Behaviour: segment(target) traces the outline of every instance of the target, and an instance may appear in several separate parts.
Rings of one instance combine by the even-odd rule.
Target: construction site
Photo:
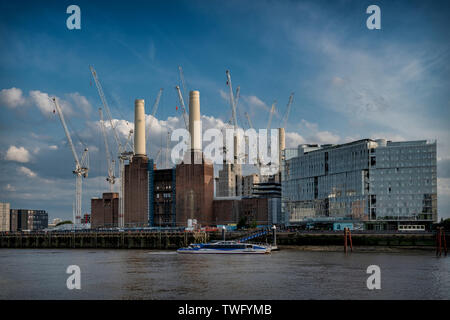
[[[200,105],[200,90],[191,90],[186,98],[186,87],[182,68],[179,67],[180,84],[175,86],[181,110],[180,116],[190,136],[190,143],[179,163],[170,165],[167,154],[164,168],[157,167],[162,150],[157,153],[155,159],[149,158],[147,151],[148,142],[152,139],[150,132],[151,124],[146,126],[146,106],[144,100],[137,98],[134,102],[134,128],[128,132],[127,140],[123,141],[114,120],[96,70],[90,65],[90,71],[102,105],[99,109],[99,125],[101,130],[107,168],[105,177],[110,190],[99,190],[99,197],[91,198],[90,219],[90,228],[99,230],[112,229],[185,228],[189,230],[214,230],[219,227],[234,230],[238,225],[248,227],[270,227],[275,224],[284,224],[281,214],[281,166],[277,166],[277,171],[268,170],[273,164],[263,162],[258,152],[254,158],[253,173],[243,176],[242,164],[249,158],[249,154],[250,146],[248,137],[239,135],[238,131],[243,129],[254,129],[249,114],[245,112],[246,123],[238,123],[240,87],[233,90],[230,71],[226,70],[226,86],[228,87],[231,117],[222,130],[234,129],[232,145],[224,143],[223,151],[223,164],[219,164],[218,176],[214,176],[214,162],[205,156],[202,146],[202,121]],[[77,153],[61,107],[56,98],[52,98],[56,114],[58,114],[75,162],[75,167],[72,171],[76,179],[75,199],[73,213],[74,228],[83,226],[81,219],[83,212],[89,212],[86,208],[82,209],[82,185],[89,172],[89,149],[85,147],[81,156]],[[285,128],[277,128],[278,137],[277,145],[269,146],[277,148],[280,164],[285,146]],[[164,89],[160,89],[153,105],[151,115],[154,119]],[[268,115],[267,129],[270,133],[272,119],[275,112],[276,102],[274,102]],[[293,92],[290,97],[282,120],[286,123],[293,101]],[[115,146],[110,145],[108,134],[112,135]],[[170,133],[168,131],[167,138],[169,146]],[[117,192],[113,186],[119,184]],[[188,109],[184,104],[187,97]],[[119,173],[117,177],[115,173],[117,169]]]

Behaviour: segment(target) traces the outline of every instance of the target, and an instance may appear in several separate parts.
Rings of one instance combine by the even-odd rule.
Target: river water
[[[286,249],[267,255],[182,255],[172,251],[61,249],[0,249],[0,299],[203,299],[396,299],[450,299],[450,257],[435,258],[433,251],[392,253],[356,253],[304,251],[296,249]],[[81,270],[81,290],[69,290],[66,286],[66,268],[70,265],[78,265]],[[369,276],[366,272],[368,265],[378,265],[381,270],[381,290],[367,290],[366,281]]]

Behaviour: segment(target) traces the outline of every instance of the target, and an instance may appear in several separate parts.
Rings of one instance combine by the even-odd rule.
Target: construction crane
[[[121,183],[119,195],[119,227],[124,228],[124,201],[125,181],[124,177],[125,167],[125,160],[131,160],[133,155],[133,151],[127,151],[122,144],[113,121],[109,107],[101,85],[98,79],[97,74],[93,66],[89,66],[98,91],[98,92],[112,129],[114,136],[116,142],[118,147],[119,169],[119,176]],[[129,141],[133,132],[130,130],[128,138],[125,146],[129,145]]]
[[[178,96],[180,103],[183,114],[183,117],[185,125],[186,130],[189,130],[189,124],[188,126],[189,121],[188,119],[186,110],[183,97],[179,86],[176,86],[175,89],[177,90],[178,94]]]
[[[157,164],[159,160],[161,153],[162,149],[159,149],[155,157],[155,164]]]
[[[148,130],[146,132],[146,141],[148,144],[150,132],[153,120],[155,117],[159,104],[160,100],[163,90],[163,88],[160,88],[160,89],[155,100],[152,110],[152,116],[150,119]],[[148,147],[147,150],[149,150]]]
[[[108,183],[110,187],[110,191],[112,194],[115,181],[116,177],[115,176],[115,162],[112,158],[110,153],[107,139],[104,122],[102,109],[100,108],[99,107],[100,123],[101,129],[104,141],[107,163],[107,175],[106,180]]]
[[[234,129],[236,130],[237,128],[236,107],[236,103],[235,105],[236,100],[235,100],[232,87],[231,76],[229,71],[227,69],[226,71],[227,81],[227,85],[229,88],[229,95],[230,103],[232,111],[232,116]],[[237,92],[237,94],[238,96],[239,92]]]
[[[275,100],[273,104],[272,104],[269,116],[269,118],[267,126],[267,129],[268,135],[271,128],[271,124],[273,116],[275,112],[275,107],[277,102]]]
[[[294,92],[292,92],[289,98],[288,104],[287,104],[285,116],[284,116],[282,124],[282,128],[286,128],[288,119],[289,119],[289,116],[291,108],[293,102]]]
[[[181,66],[177,67],[179,68],[179,72],[180,80],[183,90],[183,96],[185,97],[187,96],[186,89],[187,91],[186,86],[184,78],[184,74]]]
[[[235,152],[233,170],[235,174],[236,184],[236,195],[242,195],[242,167],[240,166],[241,162],[240,159],[242,159],[242,155],[240,152],[240,144],[238,132],[238,125],[236,112],[237,108],[237,103],[239,98],[240,92],[240,87],[237,87],[236,98],[233,93],[232,83],[231,78],[230,70],[226,70],[226,75],[227,79],[226,83],[229,89],[229,95],[230,103],[232,111],[232,115],[234,130],[234,137],[233,142],[236,141],[233,149],[238,149]]]
[[[254,129],[253,125],[247,112],[244,113],[246,118],[248,122],[249,127],[250,129]]]
[[[82,202],[82,178],[87,178],[89,169],[89,164],[88,149],[89,148],[85,147],[80,162],[76,152],[70,133],[68,129],[61,109],[55,97],[53,97],[52,100],[55,106],[56,111],[57,111],[70,147],[75,161],[75,170],[73,170],[73,174],[75,174],[76,178],[76,187],[75,208],[73,214],[74,224],[81,224]]]

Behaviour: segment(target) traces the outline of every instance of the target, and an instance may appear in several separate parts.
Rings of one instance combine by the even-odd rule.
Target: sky
[[[448,1],[126,1],[1,1],[0,9],[0,201],[10,202],[12,208],[47,209],[50,218],[71,219],[75,194],[74,161],[60,122],[49,99],[57,96],[80,156],[84,144],[89,148],[90,171],[83,183],[83,212],[90,212],[90,197],[98,197],[109,189],[105,179],[107,168],[105,149],[99,125],[100,99],[89,69],[91,64],[96,70],[121,138],[125,140],[134,120],[134,99],[141,98],[146,100],[147,128],[151,127],[147,152],[152,158],[162,149],[158,165],[165,166],[167,132],[184,126],[175,87],[180,84],[178,66],[182,66],[187,90],[200,90],[203,128],[222,128],[231,118],[225,71],[230,70],[234,87],[240,86],[241,92],[238,109],[238,122],[244,128],[248,126],[243,112],[248,113],[255,128],[266,128],[271,105],[276,101],[276,110],[272,122],[272,128],[281,126],[290,94],[294,92],[294,101],[286,126],[286,147],[295,147],[301,143],[342,143],[364,138],[384,138],[395,141],[414,140],[437,140],[438,190],[438,217],[450,218],[450,136],[448,128],[450,112],[450,29],[448,25],[450,6]],[[369,30],[366,26],[367,6],[377,4],[381,11],[381,30]],[[69,30],[66,25],[68,5],[77,4],[81,10],[81,30]],[[160,87],[164,90],[154,119],[150,112]],[[111,150],[117,150],[108,121],[105,126]]]

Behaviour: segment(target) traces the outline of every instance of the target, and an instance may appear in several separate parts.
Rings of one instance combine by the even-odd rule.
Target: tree
[[[56,226],[58,226],[66,224],[73,224],[73,222],[69,220],[65,220],[67,221],[62,221],[56,224]]]
[[[246,216],[242,216],[242,218],[241,216],[237,225],[237,229],[243,229],[247,227],[248,227],[247,218]]]

